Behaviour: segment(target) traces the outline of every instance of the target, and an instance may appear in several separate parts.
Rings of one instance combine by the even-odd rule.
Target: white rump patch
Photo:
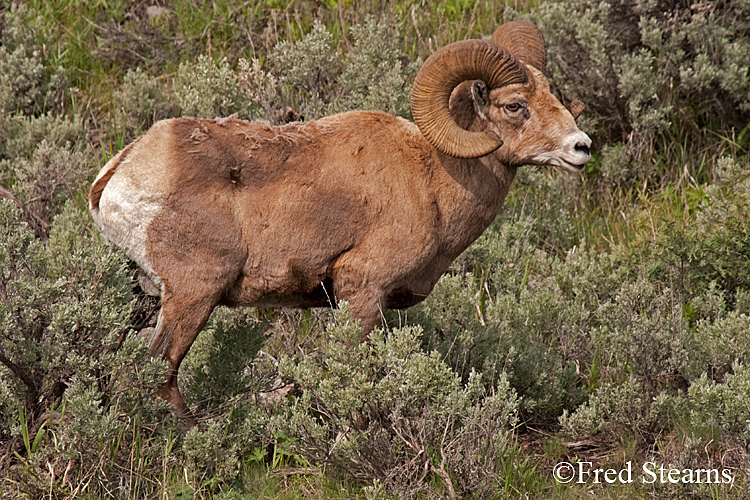
[[[154,285],[161,289],[161,280],[155,273],[146,252],[148,238],[147,231],[150,224],[162,208],[162,197],[152,194],[132,180],[118,171],[112,177],[107,184],[100,198],[98,210],[93,210],[92,215],[97,226],[107,242],[113,246],[123,250],[130,259],[134,260]],[[128,162],[127,158],[123,163]]]

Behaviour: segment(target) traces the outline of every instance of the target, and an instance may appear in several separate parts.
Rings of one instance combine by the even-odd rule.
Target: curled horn
[[[483,40],[465,40],[450,44],[432,54],[422,66],[415,79],[411,97],[411,108],[415,122],[428,141],[439,150],[451,156],[462,158],[474,158],[486,155],[500,147],[502,141],[492,134],[484,132],[470,132],[460,127],[450,114],[448,105],[450,96],[455,87],[467,80],[483,80],[492,89],[515,83],[527,83],[528,76],[522,64],[507,50],[491,42]]]
[[[547,61],[546,47],[543,35],[539,29],[533,24],[527,21],[514,21],[504,24],[497,28],[493,34],[491,39],[493,43],[506,48],[516,57],[525,63],[531,65],[545,74]]]

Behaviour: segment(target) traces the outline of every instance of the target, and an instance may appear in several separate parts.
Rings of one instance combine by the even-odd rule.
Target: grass
[[[588,482],[581,484],[575,480],[569,484],[558,483],[553,478],[551,467],[539,467],[539,457],[530,456],[521,449],[515,449],[505,457],[500,466],[505,469],[506,479],[499,490],[490,497],[494,500],[512,500],[530,498],[543,498],[549,500],[647,500],[655,498],[706,498],[726,500],[737,499],[744,488],[743,479],[739,477],[736,484],[715,484],[700,488],[697,496],[682,484],[660,484],[660,477],[652,484],[653,475],[643,473],[638,462],[632,462],[631,484],[616,482],[609,484],[604,480],[604,475],[599,476],[599,483],[595,483],[593,474]],[[225,484],[220,490],[212,490],[208,483],[202,485],[185,479],[189,474],[184,471],[174,471],[167,481],[163,493],[170,498],[178,500],[191,499],[292,500],[302,499],[309,500],[343,500],[372,498],[397,499],[380,491],[377,484],[369,487],[339,479],[319,469],[270,468],[257,463],[248,463],[244,467],[236,483],[228,488]],[[627,466],[611,466],[618,473]],[[629,476],[622,474],[623,480]]]

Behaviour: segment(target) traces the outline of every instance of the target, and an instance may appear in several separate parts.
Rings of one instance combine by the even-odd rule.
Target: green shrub
[[[738,291],[750,289],[750,220],[746,215],[750,209],[750,177],[747,173],[747,159],[739,161],[726,158],[717,162],[718,175],[725,180],[700,191],[695,213],[684,218],[665,222],[653,245],[644,245],[639,257],[649,262],[648,270],[649,278],[673,287],[686,304],[691,297],[702,295],[714,281],[723,292],[729,306],[733,307]]]
[[[584,272],[578,286],[584,290],[596,287],[596,292],[583,295],[587,308],[597,313],[571,352],[581,367],[588,367],[589,401],[576,408],[568,406],[559,420],[564,433],[578,438],[606,431],[618,435],[624,431],[645,443],[660,435],[678,430],[705,444],[713,438],[722,443],[732,443],[736,438],[746,439],[742,393],[749,351],[747,336],[750,326],[747,311],[748,286],[745,279],[750,231],[746,224],[748,192],[747,175],[743,163],[725,157],[716,164],[717,184],[706,187],[694,211],[681,220],[665,215],[665,220],[655,221],[653,238],[636,246],[633,250],[598,257],[609,267],[625,258],[625,267],[610,277],[620,276],[625,282],[612,292],[614,282]],[[566,275],[565,268],[576,263],[569,256],[565,263],[555,266],[558,283]],[[691,457],[689,439],[681,450]],[[577,281],[564,278],[562,289]],[[591,269],[594,275],[603,270],[597,266]]]
[[[624,135],[635,129],[644,135],[663,132],[671,120],[693,120],[698,123],[715,123],[725,126],[746,125],[750,109],[746,99],[750,88],[747,78],[749,62],[740,55],[748,49],[750,25],[747,21],[749,9],[742,1],[723,4],[686,4],[674,1],[621,3],[584,0],[568,0],[564,2],[543,4],[535,16],[547,36],[551,54],[551,72],[553,79],[566,95],[578,93],[598,115],[617,124]]]
[[[750,370],[744,365],[735,362],[732,368],[732,373],[728,374],[724,383],[717,383],[704,374],[690,386],[684,405],[673,405],[677,408],[681,408],[688,412],[685,416],[690,428],[697,429],[708,427],[716,429],[727,434],[732,434],[742,437],[746,444],[750,441],[750,404],[746,398],[737,396],[747,394],[750,389]]]
[[[295,42],[287,41],[280,41],[269,55],[269,60],[278,73],[278,81],[282,92],[291,106],[309,120],[316,119],[326,115],[328,104],[334,100],[335,92],[335,76],[340,73],[340,63],[336,55],[332,35],[321,22],[314,22],[311,30],[301,39]]]
[[[541,4],[524,16],[536,20],[546,34],[552,87],[565,104],[577,96],[589,106],[578,122],[594,139],[594,156],[582,178],[538,168],[521,168],[500,218],[451,268],[425,302],[405,313],[385,313],[412,326],[374,334],[365,346],[345,311],[276,311],[217,310],[181,366],[180,386],[203,425],[178,433],[166,407],[152,396],[162,378],[163,363],[146,359],[146,345],[128,330],[143,320],[133,306],[131,273],[101,241],[82,207],[87,178],[95,174],[91,158],[108,155],[157,119],[181,113],[212,118],[231,114],[280,122],[354,109],[379,109],[408,117],[409,88],[420,56],[456,39],[490,35],[506,7],[495,2],[278,2],[176,2],[150,21],[143,2],[71,2],[34,0],[2,7],[0,54],[0,195],[25,208],[22,217],[7,201],[0,204],[0,494],[12,497],[255,497],[248,474],[266,484],[301,484],[306,496],[327,496],[321,484],[346,475],[368,485],[361,491],[348,479],[335,485],[337,495],[444,497],[554,495],[531,463],[538,459],[506,441],[519,420],[540,431],[593,439],[604,448],[633,446],[664,461],[705,468],[708,458],[746,465],[750,290],[748,139],[748,2],[609,1],[571,0]],[[705,493],[697,490],[663,490],[665,495]],[[109,140],[112,151],[96,151]],[[507,19],[522,15],[507,8]]]
[[[597,326],[592,315],[600,305],[613,299],[620,290],[623,283],[633,280],[637,274],[638,268],[637,264],[629,261],[626,252],[620,247],[615,247],[606,252],[588,247],[584,242],[568,251],[564,259],[553,259],[550,273],[554,278],[564,297],[579,305],[591,314],[591,321],[587,321],[588,328]],[[575,356],[580,357],[582,353],[578,350]]]
[[[198,497],[201,493],[214,494],[224,491],[229,493],[242,486],[240,480],[245,460],[251,456],[260,457],[265,456],[265,448],[271,440],[265,429],[269,418],[255,406],[244,405],[243,407],[227,409],[219,415],[212,418],[203,418],[200,427],[195,427],[186,433],[180,448],[181,453],[180,460],[184,467],[183,475]]]
[[[525,188],[525,198],[522,205],[523,213],[514,216],[519,217],[527,217],[533,224],[533,238],[532,242],[535,246],[548,252],[563,255],[574,246],[580,243],[581,237],[575,223],[575,216],[573,210],[575,206],[575,197],[579,188],[580,180],[572,176],[551,174],[548,169],[528,166],[520,169],[517,176],[517,184]]]
[[[420,59],[409,65],[402,63],[402,54],[400,48],[400,33],[396,26],[383,20],[378,21],[370,15],[363,24],[351,26],[351,34],[355,45],[347,52],[342,74],[337,79],[343,95],[333,109],[343,111],[359,109],[368,110],[378,110],[406,117],[411,115],[410,107],[411,81],[421,65]]]
[[[0,141],[0,192],[3,198],[10,198],[24,211],[24,221],[29,223],[38,237],[46,238],[51,226],[52,220],[60,211],[64,202],[78,193],[93,170],[93,155],[86,138],[85,125],[78,120],[49,113],[38,116],[28,117],[19,115],[11,117],[0,114],[0,132],[6,140]]]
[[[182,115],[209,119],[237,114],[242,118],[250,116],[250,105],[241,89],[236,75],[229,65],[226,59],[215,61],[207,55],[200,55],[196,63],[181,63],[173,82],[173,90],[175,101]]]
[[[663,176],[675,183],[682,175],[685,161],[690,165],[690,174],[697,178],[706,173],[699,171],[705,144],[713,142],[710,147],[724,147],[703,129],[719,130],[727,134],[745,129],[750,121],[750,106],[746,97],[750,94],[750,63],[744,55],[750,50],[750,9],[745,2],[701,2],[691,4],[672,0],[662,1],[625,2],[584,0],[564,0],[544,3],[528,16],[536,22],[545,34],[549,53],[549,75],[565,101],[578,97],[585,102],[589,111],[582,117],[584,129],[594,131],[596,144],[624,143],[624,151],[610,150],[602,152],[604,156],[614,153],[632,164],[627,172],[631,184],[650,178],[660,182]],[[614,164],[622,172],[623,161],[614,159],[608,162],[606,183],[621,182],[620,175],[612,177]],[[666,166],[659,154],[672,156],[679,167]]]
[[[559,421],[562,432],[570,436],[574,439],[579,439],[593,436],[606,429],[606,421],[603,414],[604,413],[600,408],[601,403],[599,398],[595,396],[591,396],[588,400],[576,408],[574,412],[569,412],[568,409],[564,409]]]
[[[709,314],[700,303],[707,301],[699,297],[693,300],[694,313],[703,317],[697,320],[689,349],[691,353],[687,360],[683,371],[689,380],[694,380],[706,375],[712,380],[723,381],[736,363],[745,364],[750,362],[750,339],[747,334],[750,329],[750,316],[737,310],[728,310],[725,301],[718,289],[714,288],[706,294],[717,304],[713,311]]]
[[[37,236],[45,237],[50,229],[52,220],[59,212],[67,199],[79,192],[91,171],[91,156],[89,151],[71,150],[71,145],[67,144],[61,148],[43,139],[36,147],[31,159],[21,157],[13,161],[0,163],[0,169],[8,171],[13,183],[13,192],[18,203],[23,206],[25,218],[30,222]]]
[[[591,395],[588,401],[580,406],[573,412],[564,411],[560,419],[560,424],[564,432],[575,438],[590,437],[606,429],[620,433],[624,431],[636,435],[642,435],[648,431],[654,431],[650,428],[649,411],[651,402],[642,385],[635,377],[627,376],[623,381],[605,384],[600,387],[595,393]]]
[[[126,124],[129,131],[134,134],[147,130],[152,124],[161,119],[174,116],[175,112],[169,100],[166,90],[159,84],[157,80],[144,71],[137,69],[128,71],[124,76],[122,86],[113,95],[113,102],[117,113],[125,116]]]
[[[399,46],[400,31],[394,24],[368,16],[363,23],[351,26],[352,47],[344,54],[340,55],[332,35],[322,23],[315,21],[309,33],[297,42],[282,41],[277,44],[269,58],[277,75],[279,86],[285,101],[307,119],[316,119],[329,114],[357,109],[378,110],[405,116],[410,116],[409,100],[411,89],[411,80],[422,63],[405,64]]]
[[[0,131],[5,139],[0,143],[0,160],[14,161],[20,159],[31,159],[38,145],[44,140],[50,145],[59,148],[74,149],[85,149],[86,137],[86,124],[77,119],[54,113],[48,113],[38,116],[28,116],[0,117]],[[10,174],[6,171],[6,177]]]
[[[3,488],[39,498],[53,486],[62,496],[85,490],[94,492],[119,486],[133,460],[140,460],[143,468],[159,474],[164,451],[165,428],[161,423],[168,415],[165,405],[156,401],[154,395],[162,379],[165,363],[155,360],[143,362],[148,348],[144,341],[126,335],[132,303],[130,277],[124,268],[120,256],[112,252],[93,231],[87,212],[68,204],[56,219],[47,244],[40,243],[19,219],[20,212],[6,200],[0,200],[0,311],[0,417],[0,435],[3,439]],[[150,490],[150,484],[141,484],[139,488]]]
[[[558,416],[565,408],[580,402],[585,398],[574,362],[584,353],[593,352],[585,338],[592,313],[580,297],[584,292],[577,288],[587,286],[574,274],[582,264],[570,257],[572,269],[567,269],[565,263],[533,246],[535,222],[529,216],[515,223],[506,222],[489,230],[454,264],[457,274],[443,276],[425,302],[415,308],[416,317],[412,319],[425,327],[424,342],[428,347],[439,350],[451,366],[465,379],[472,370],[481,370],[490,382],[500,373],[507,373],[508,381],[521,398],[520,407],[524,419],[539,421]],[[587,271],[601,281],[608,275],[586,264]],[[552,275],[568,280],[564,290]],[[462,272],[467,267],[475,271]]]
[[[411,327],[393,330],[387,334],[375,329],[367,343],[358,344],[360,331],[343,306],[328,326],[324,345],[318,353],[282,357],[279,361],[281,376],[299,388],[300,396],[287,401],[283,410],[272,421],[275,432],[289,437],[287,447],[314,463],[330,465],[340,472],[360,480],[379,480],[395,493],[410,494],[434,484],[438,491],[449,496],[487,495],[499,479],[495,461],[506,445],[507,431],[514,425],[517,400],[503,375],[489,391],[476,372],[472,372],[465,385],[440,358],[438,352],[424,353],[418,347],[419,330]]]
[[[30,224],[37,236],[46,238],[53,218],[61,210],[63,202],[77,192],[88,174],[91,163],[83,124],[74,119],[68,119],[61,115],[69,89],[65,69],[52,70],[42,22],[24,5],[13,5],[4,13],[0,46],[0,148],[0,198],[10,198],[23,209],[24,220]]]
[[[603,304],[596,313],[601,326],[591,332],[601,357],[608,360],[608,365],[613,377],[618,373],[631,373],[638,376],[647,392],[653,395],[663,386],[674,387],[680,384],[680,370],[687,358],[688,328],[682,316],[682,306],[670,289],[657,290],[653,284],[641,279],[632,283],[624,283],[612,301]]]
[[[59,110],[63,108],[65,96],[71,91],[65,68],[52,68],[45,45],[44,32],[39,19],[22,4],[13,4],[4,14],[0,44],[0,115],[24,114],[35,115],[54,109]]]
[[[267,323],[256,321],[253,310],[220,308],[213,313],[208,324],[201,333],[183,362],[180,374],[188,399],[193,395],[192,407],[200,412],[223,411],[228,404],[237,405],[236,397],[246,392],[254,383],[251,377],[251,367],[257,353],[266,339]]]
[[[600,153],[601,157],[598,165],[603,184],[610,187],[630,186],[636,181],[643,178],[643,173],[639,171],[642,167],[630,157],[628,149],[621,141],[613,145],[606,144],[602,146]]]
[[[271,120],[275,119],[281,108],[279,93],[278,82],[275,76],[270,72],[263,69],[260,59],[254,58],[250,60],[240,58],[238,72],[238,79],[240,86],[247,94],[247,96],[251,102],[255,103],[259,110],[258,114],[250,117],[252,119],[260,119],[265,118]]]
[[[507,372],[510,383],[522,398],[521,403],[524,417],[529,420],[541,420],[559,415],[564,408],[577,403],[584,397],[573,359],[566,355],[567,340],[578,336],[578,331],[587,313],[574,303],[567,302],[552,278],[530,281],[517,297],[514,293],[501,294],[490,301],[487,310],[488,323],[493,334],[488,357],[484,361],[484,370],[493,374],[501,369]]]

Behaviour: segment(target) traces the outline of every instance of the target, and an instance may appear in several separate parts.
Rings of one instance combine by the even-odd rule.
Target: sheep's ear
[[[490,104],[489,89],[486,83],[481,80],[476,80],[472,83],[471,90],[472,100],[474,105],[474,109],[476,114],[483,119],[487,120],[488,118]]]
[[[580,116],[585,109],[585,104],[579,100],[575,98],[569,105],[569,110],[575,120]]]

